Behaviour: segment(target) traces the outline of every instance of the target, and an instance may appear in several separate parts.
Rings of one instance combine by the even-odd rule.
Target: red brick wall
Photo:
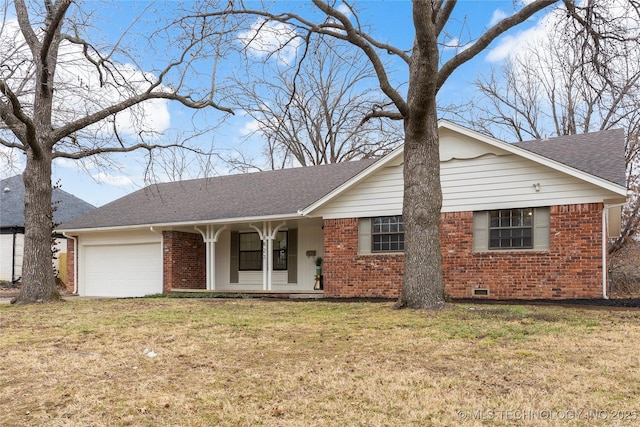
[[[442,213],[441,238],[445,291],[451,298],[473,298],[473,288],[489,288],[488,298],[503,299],[545,299],[602,298],[602,242],[601,203],[576,205],[554,206],[550,208],[550,251],[501,251],[473,252],[473,212]],[[325,295],[331,297],[397,297],[401,288],[403,265],[403,254],[357,255],[358,219],[351,219],[325,220],[324,227],[325,238],[324,279]]]
[[[73,292],[75,283],[75,241],[71,239],[67,239],[67,254],[66,265],[67,277],[66,288],[67,292]]]
[[[595,203],[550,207],[550,251],[502,251],[472,252],[473,213],[469,212],[443,214],[441,228],[445,290],[453,298],[473,298],[473,288],[489,288],[489,298],[504,299],[549,299],[594,298],[602,297],[602,204]]]
[[[173,289],[206,289],[206,251],[202,236],[199,234],[188,233],[176,231],[163,231],[163,289],[165,293]]]
[[[363,297],[398,298],[401,287],[404,265],[404,254],[388,254],[358,255],[358,218],[349,218],[349,219],[324,220],[324,258],[323,263],[324,295],[330,297]]]

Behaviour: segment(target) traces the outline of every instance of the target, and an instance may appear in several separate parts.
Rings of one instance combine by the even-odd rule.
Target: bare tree
[[[362,122],[364,116],[384,101],[383,94],[371,87],[376,77],[359,51],[344,47],[331,38],[316,37],[311,39],[307,48],[314,54],[305,56],[299,63],[292,66],[273,59],[259,63],[249,55],[248,72],[252,78],[238,77],[237,86],[243,90],[235,99],[238,110],[244,110],[255,122],[255,130],[247,136],[259,135],[265,142],[264,152],[272,170],[292,165],[317,165],[380,156],[398,146],[402,140],[402,130],[398,123],[382,123],[379,119]],[[256,71],[261,67],[267,68],[261,73]]]
[[[528,44],[503,66],[500,73],[492,72],[490,76],[475,81],[481,97],[474,105],[471,115],[466,117],[477,130],[501,139],[521,141],[546,137],[577,134],[624,127],[626,133],[626,168],[628,188],[634,190],[634,196],[625,209],[622,233],[610,246],[611,253],[620,248],[625,241],[636,233],[640,224],[640,197],[638,197],[640,156],[638,145],[638,137],[640,130],[640,46],[637,31],[631,28],[624,29],[612,11],[605,9],[599,33],[607,35],[606,43],[587,32],[574,30],[570,22],[564,21],[565,25],[554,26],[545,37]],[[587,59],[597,50],[598,57],[585,61],[585,51],[589,52]],[[588,10],[582,10],[578,16],[588,19]],[[625,13],[623,18],[630,19],[632,15]]]
[[[24,153],[26,165],[23,175],[25,186],[25,235],[23,283],[17,302],[26,303],[59,299],[51,263],[50,235],[51,229],[52,160],[62,158],[79,160],[111,153],[125,153],[140,149],[149,151],[182,144],[162,144],[155,133],[146,125],[151,118],[143,113],[148,103],[173,101],[192,109],[209,108],[231,112],[215,103],[213,86],[198,89],[189,85],[194,76],[197,58],[218,52],[211,40],[220,40],[224,33],[214,30],[210,21],[198,27],[167,26],[148,39],[149,43],[162,40],[166,62],[152,72],[139,72],[143,68],[124,64],[138,64],[139,58],[124,45],[127,31],[111,46],[91,43],[86,35],[89,30],[85,25],[90,15],[68,0],[43,0],[42,4],[20,0],[14,0],[15,21],[5,15],[1,28],[3,49],[0,54],[0,145]],[[149,5],[133,22],[151,13]],[[150,44],[144,48],[151,50],[154,46]],[[209,74],[208,82],[216,80]]]
[[[311,33],[332,37],[362,52],[367,58],[376,75],[380,89],[389,100],[385,105],[365,115],[363,120],[383,117],[403,121],[405,134],[404,145],[404,196],[403,215],[405,226],[405,270],[401,295],[396,307],[439,309],[444,306],[444,290],[439,236],[442,195],[440,180],[439,142],[437,120],[436,96],[453,72],[485,49],[493,41],[506,31],[520,24],[535,14],[554,4],[565,4],[567,16],[577,15],[577,7],[573,0],[535,0],[522,6],[514,5],[514,12],[472,39],[460,42],[464,49],[456,49],[454,53],[441,56],[440,51],[444,44],[451,46],[451,34],[461,33],[454,28],[457,22],[451,16],[458,3],[454,0],[413,0],[412,5],[412,24],[416,34],[411,47],[397,47],[378,39],[362,25],[355,5],[345,2],[312,0],[316,8],[306,16],[294,12],[272,13],[265,10],[250,10],[239,5],[229,14],[257,16],[265,23],[274,22],[287,25],[298,40],[306,41]],[[385,66],[385,57],[400,60],[408,70],[408,91],[404,96],[392,82],[392,71]],[[219,16],[215,11],[201,14],[204,19]],[[580,22],[589,29],[595,28],[591,22]],[[323,15],[317,18],[318,11]]]

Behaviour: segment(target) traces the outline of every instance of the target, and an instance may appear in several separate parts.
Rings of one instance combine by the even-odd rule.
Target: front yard
[[[640,311],[503,305],[457,305],[441,312],[392,311],[392,303],[357,303],[200,299],[132,299],[128,300],[76,300],[64,303],[24,306],[0,305],[0,425],[95,426],[324,426],[577,425],[637,425],[640,415]]]

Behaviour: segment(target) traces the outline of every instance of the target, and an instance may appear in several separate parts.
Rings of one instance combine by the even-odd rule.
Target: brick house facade
[[[473,252],[473,212],[443,213],[441,219],[441,240],[445,293],[452,298],[470,298],[479,296],[474,294],[474,289],[486,290],[488,299],[552,299],[597,298],[602,296],[602,203],[552,206],[550,210],[550,249],[543,251],[526,250]],[[324,220],[325,242],[325,295],[329,297],[375,297],[396,298],[400,294],[405,257],[400,253],[358,255],[358,218],[344,219]]]
[[[163,231],[163,288],[164,292],[169,292],[173,289],[206,289],[205,245],[200,234],[188,233],[177,231]]]
[[[68,286],[84,296],[141,296],[180,289],[209,290],[224,292],[322,293],[327,297],[398,298],[404,273],[404,225],[402,218],[404,183],[404,151],[402,146],[382,158],[158,184],[151,191],[139,190],[68,224],[61,230],[79,240],[69,242]],[[439,123],[441,184],[443,195],[440,235],[445,291],[450,298],[537,299],[606,298],[606,255],[605,228],[613,229],[628,195],[624,170],[624,131],[620,129],[513,144],[501,142],[448,122]],[[324,291],[314,290],[316,257],[323,257]]]

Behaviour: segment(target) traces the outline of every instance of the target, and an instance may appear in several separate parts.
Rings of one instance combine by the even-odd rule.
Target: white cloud
[[[297,56],[298,50],[302,43],[294,29],[286,24],[259,19],[255,21],[250,30],[240,33],[238,39],[245,47],[249,53],[259,58],[267,58],[273,55],[281,62],[287,65],[291,65]]]
[[[353,15],[351,10],[346,4],[342,3],[336,8],[336,9],[343,14],[348,17],[351,18]]]
[[[7,147],[3,145],[0,145],[0,179],[3,179],[13,175],[21,173],[24,169],[25,165],[23,160],[24,158],[18,150]]]
[[[517,52],[525,45],[536,41],[543,37],[547,34],[546,24],[549,17],[545,17],[534,26],[528,29],[518,32],[514,35],[506,35],[501,38],[498,43],[497,46],[489,50],[486,59],[489,62],[497,62],[505,59]]]
[[[491,27],[493,26],[508,16],[507,15],[506,13],[500,9],[496,9],[493,13],[490,21],[489,22],[489,26]]]
[[[102,172],[100,172],[92,175],[93,179],[100,183],[104,183],[113,185],[118,186],[130,186],[135,184],[135,181],[131,177],[124,175],[115,175],[109,174]]]
[[[248,136],[253,134],[261,130],[262,126],[259,121],[255,120],[256,119],[251,119],[251,120],[245,123],[238,131],[240,136]]]
[[[565,19],[565,13],[562,12],[563,9],[553,9],[544,15],[528,29],[522,30],[514,34],[503,36],[495,47],[489,50],[485,60],[492,62],[496,62],[501,61],[509,57],[513,57],[523,54],[527,51],[527,46],[544,44],[548,42],[550,32],[560,25],[560,21]],[[632,38],[631,34],[637,35],[640,31],[637,20],[629,18],[634,16],[633,7],[627,0],[602,0],[608,15],[605,19],[616,25],[625,25],[629,32],[628,36]],[[498,12],[496,9],[492,18],[492,22]],[[526,4],[531,1],[522,1]]]
[[[104,79],[101,83],[95,66],[87,61],[80,46],[63,41],[60,47],[56,75],[56,88],[54,102],[54,122],[60,124],[75,120],[117,103],[148,88],[151,82],[155,81],[155,76],[145,73],[131,65],[114,63],[114,74],[103,73]],[[8,20],[0,30],[0,63],[5,65],[0,72],[12,72],[14,77],[5,76],[10,87],[15,91],[23,93],[21,99],[26,107],[31,104],[31,89],[34,84],[33,80],[27,81],[25,86],[22,78],[28,74],[33,66],[30,52],[21,34],[16,20]],[[123,111],[116,116],[118,130],[122,135],[135,136],[142,132],[158,134],[170,127],[170,115],[167,100],[152,100]],[[94,136],[109,135],[113,129],[103,122],[85,129]]]

